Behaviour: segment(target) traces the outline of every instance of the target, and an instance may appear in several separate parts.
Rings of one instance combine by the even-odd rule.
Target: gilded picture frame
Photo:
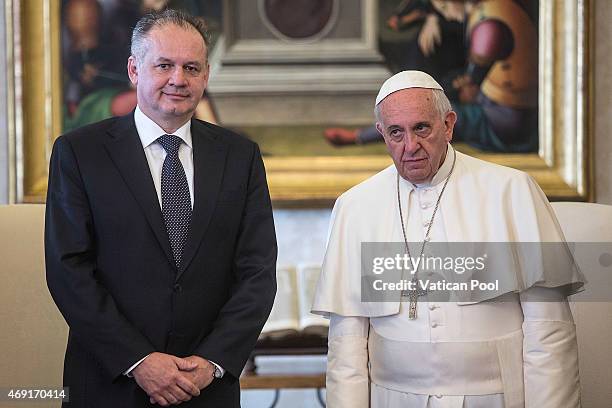
[[[539,152],[530,154],[476,154],[480,158],[526,171],[534,177],[551,200],[593,201],[592,162],[592,67],[591,62],[592,12],[589,0],[540,0],[539,25]],[[15,152],[13,166],[14,202],[44,202],[48,174],[48,163],[53,140],[61,133],[60,0],[5,0],[8,59],[9,103],[9,129]],[[265,162],[272,197],[276,206],[309,206],[330,205],[339,194],[389,165],[391,161],[387,156],[350,156],[290,157],[266,157]]]

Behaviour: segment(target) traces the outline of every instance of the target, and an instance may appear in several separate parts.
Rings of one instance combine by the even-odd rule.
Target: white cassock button
[[[434,304],[430,304],[429,306],[429,310],[433,310],[432,311],[436,309],[437,307],[438,306]]]
[[[423,221],[423,225],[424,227],[428,227],[430,224],[430,222],[428,221]]]
[[[426,209],[431,206],[431,203],[422,203],[421,205],[421,209]]]
[[[435,398],[440,399],[442,398],[442,395],[438,395],[440,394],[436,395],[435,394]]]
[[[432,328],[436,328],[437,327],[437,323],[435,322],[434,321],[431,325]]]
[[[429,237],[425,237],[424,241],[427,242],[428,242],[432,239]]]

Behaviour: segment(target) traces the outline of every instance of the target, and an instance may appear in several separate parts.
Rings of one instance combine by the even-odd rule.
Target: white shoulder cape
[[[524,172],[486,162],[457,152],[456,164],[440,204],[448,242],[564,242],[563,234],[552,208],[543,192],[532,178]],[[327,316],[331,313],[346,316],[380,317],[398,313],[400,307],[399,298],[383,302],[361,302],[361,242],[389,242],[402,240],[396,198],[396,167],[392,165],[379,173],[350,189],[337,199],[332,214],[327,248],[311,312]],[[571,292],[576,292],[585,282],[584,276],[577,270],[570,276],[560,276],[551,268],[529,268],[519,265],[515,270],[516,276],[507,277],[503,292],[519,292],[533,286],[555,287],[569,285]],[[476,296],[471,303],[487,300]]]

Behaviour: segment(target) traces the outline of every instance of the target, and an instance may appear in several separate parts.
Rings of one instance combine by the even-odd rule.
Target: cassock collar
[[[400,179],[403,183],[409,190],[426,188],[438,185],[439,184],[444,181],[449,174],[451,170],[454,157],[456,153],[449,143],[447,146],[447,150],[445,159],[442,165],[433,177],[430,183],[426,183],[414,184],[400,177]]]
[[[134,114],[135,125],[144,149],[153,143],[161,136],[167,134],[162,128],[142,112],[137,105]],[[186,145],[192,148],[191,119],[174,132],[172,134],[181,138]]]

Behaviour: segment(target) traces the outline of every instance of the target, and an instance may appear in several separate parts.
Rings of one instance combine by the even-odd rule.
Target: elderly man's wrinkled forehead
[[[415,111],[425,114],[429,112],[433,114],[439,115],[443,118],[446,113],[451,109],[448,100],[442,91],[433,89],[423,88],[408,88],[391,93],[378,104],[375,109],[376,121],[381,122],[385,113],[401,111],[407,113]]]

